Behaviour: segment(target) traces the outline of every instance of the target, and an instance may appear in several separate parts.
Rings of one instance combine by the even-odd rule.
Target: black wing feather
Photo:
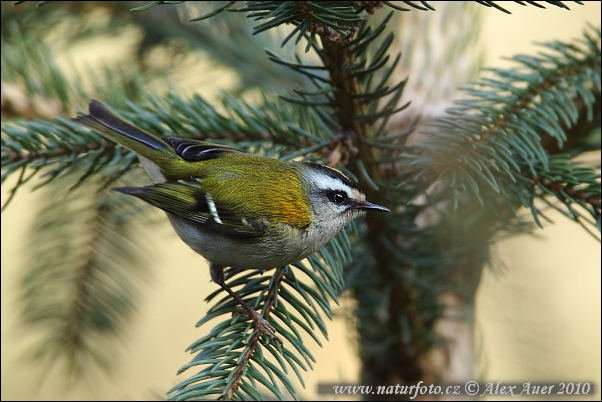
[[[172,147],[176,153],[184,159],[190,161],[202,161],[216,158],[226,153],[231,153],[235,152],[239,153],[243,153],[244,151],[229,147],[208,143],[202,141],[191,139],[165,137],[162,139],[167,142]]]

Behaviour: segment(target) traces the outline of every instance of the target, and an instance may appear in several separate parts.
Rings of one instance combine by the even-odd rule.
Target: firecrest
[[[350,179],[335,169],[313,163],[292,161],[287,162],[251,154],[232,148],[191,139],[153,136],[126,122],[111,112],[100,102],[93,100],[89,103],[89,115],[82,115],[72,119],[136,153],[145,169],[156,184],[143,187],[122,187],[114,190],[135,196],[165,211],[178,236],[190,247],[210,262],[211,278],[240,303],[244,314],[255,321],[257,329],[274,339],[275,332],[265,319],[252,309],[225,284],[223,270],[227,267],[265,269],[282,266],[302,260],[322,247],[348,223],[368,210],[390,211],[386,207],[368,202],[365,196]]]

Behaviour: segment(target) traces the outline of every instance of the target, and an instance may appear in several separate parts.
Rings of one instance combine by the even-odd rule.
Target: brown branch
[[[390,297],[387,314],[389,318],[383,322],[382,331],[375,342],[384,342],[388,339],[398,339],[395,343],[382,352],[367,353],[362,356],[363,364],[363,379],[371,385],[400,384],[414,384],[427,377],[424,361],[424,357],[431,347],[428,341],[422,335],[426,324],[418,307],[419,290],[402,280],[392,265],[396,258],[383,240],[396,244],[404,241],[399,234],[388,228],[385,215],[372,214],[367,221],[368,231],[367,238],[371,245],[380,289],[390,289]],[[366,168],[368,174],[373,181],[380,181],[387,178],[385,172],[377,161],[379,157],[377,149],[369,144],[374,135],[371,124],[365,119],[357,118],[368,114],[365,105],[359,101],[357,95],[364,92],[361,82],[344,66],[356,65],[358,61],[349,48],[322,35],[321,37],[323,60],[330,74],[331,85],[338,89],[334,92],[337,117],[342,133],[337,139],[335,151],[341,153],[341,144],[350,144],[347,148],[356,147],[358,152],[349,155],[349,169],[358,177],[361,187],[370,201],[386,205],[386,191],[375,190],[361,173],[357,159],[361,160]],[[401,340],[402,329],[400,320],[402,316],[407,318],[411,334],[411,344],[404,344]],[[410,276],[412,267],[404,266],[399,268]],[[353,141],[344,141],[345,135]]]
[[[466,151],[463,155],[468,156],[477,150],[479,145],[486,143],[500,129],[510,122],[512,116],[522,112],[530,105],[545,91],[557,85],[554,79],[558,78],[574,76],[579,71],[584,68],[594,68],[600,65],[599,60],[595,61],[587,58],[580,65],[567,67],[556,71],[553,79],[549,78],[524,93],[521,98],[518,98],[515,105],[505,112],[501,118],[491,127],[486,131],[480,134],[480,138],[474,142],[475,147],[467,147]]]
[[[578,111],[578,117],[576,121],[571,123],[570,127],[566,125],[563,119],[559,122],[567,138],[560,148],[557,139],[545,133],[541,135],[541,143],[543,148],[551,155],[563,153],[569,153],[574,156],[576,152],[581,152],[585,146],[584,142],[594,129],[600,125],[595,116],[592,120],[588,120],[587,106],[581,97],[573,100]],[[602,109],[601,97],[601,93],[596,90],[593,94],[595,98],[594,103],[590,106],[594,113],[598,112]]]
[[[521,176],[525,177],[556,194],[561,201],[566,201],[568,197],[572,198],[576,202],[580,204],[587,204],[591,205],[599,216],[601,213],[601,199],[599,194],[593,195],[582,189],[576,188],[576,186],[562,181],[556,181],[531,175],[521,174]]]
[[[244,368],[248,363],[256,348],[257,347],[261,337],[261,333],[255,328],[254,334],[248,343],[246,351],[237,366],[234,376],[234,380],[220,400],[232,400],[235,391],[238,389],[240,381],[242,381]],[[266,301],[263,306],[262,310],[264,314],[264,318],[267,320],[275,303],[277,291],[284,277],[286,270],[286,266],[282,266],[277,268],[274,274],[274,278],[266,296]]]

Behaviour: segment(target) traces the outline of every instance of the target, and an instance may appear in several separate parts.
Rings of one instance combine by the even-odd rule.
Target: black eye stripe
[[[332,199],[335,204],[339,205],[343,205],[347,199],[347,197],[344,193],[340,192],[337,192],[333,194]]]
[[[342,206],[343,205],[349,205],[350,201],[349,197],[345,191],[339,190],[325,190],[323,193],[328,199],[330,201],[336,205]]]

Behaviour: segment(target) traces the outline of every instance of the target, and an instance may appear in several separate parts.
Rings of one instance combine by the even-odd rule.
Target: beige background
[[[560,217],[555,217],[556,224],[540,231],[538,239],[523,237],[507,240],[495,246],[494,255],[508,267],[503,274],[496,276],[487,270],[480,286],[476,311],[476,337],[480,340],[481,378],[493,381],[594,381],[598,389],[593,399],[600,399],[600,244],[589,236],[578,226]],[[121,363],[110,378],[96,374],[67,390],[51,373],[40,387],[34,387],[41,369],[25,364],[20,358],[30,342],[29,334],[16,326],[18,308],[15,292],[27,229],[31,223],[28,211],[40,200],[25,187],[2,215],[2,343],[2,399],[119,399],[162,398],[164,391],[182,379],[175,376],[176,370],[191,359],[184,350],[188,345],[205,334],[208,329],[193,326],[208,308],[203,298],[215,287],[201,258],[186,247],[164,226],[159,232],[162,244],[154,268],[155,278],[144,294],[141,311],[135,318],[128,338],[119,349]],[[572,6],[570,12],[551,6],[544,10],[507,4],[514,16],[487,9],[486,37],[488,43],[486,66],[509,66],[499,57],[534,51],[531,43],[578,36],[587,21],[600,26],[600,2]],[[329,324],[330,341],[321,349],[311,341],[307,344],[318,361],[314,371],[305,375],[307,390],[299,392],[302,398],[314,398],[317,382],[354,382],[359,368],[353,345],[348,341],[343,318]],[[9,182],[2,186],[2,202],[6,199]]]

